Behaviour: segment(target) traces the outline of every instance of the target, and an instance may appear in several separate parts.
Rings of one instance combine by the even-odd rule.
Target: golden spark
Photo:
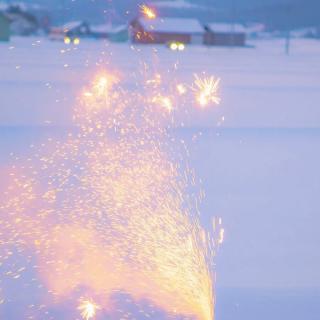
[[[156,12],[151,8],[146,5],[142,5],[140,6],[141,12],[146,18],[151,19],[155,19],[156,17]]]
[[[183,84],[179,84],[176,86],[177,92],[180,94],[178,95],[182,95],[186,94],[187,90],[187,89]]]
[[[196,99],[198,103],[199,103],[201,107],[205,107],[209,105],[210,104],[220,104],[221,99],[220,98],[218,94],[220,79],[212,76],[210,77],[201,78],[197,75],[195,75],[195,80],[194,82],[195,86],[193,89],[195,92]]]
[[[114,84],[116,84],[119,80],[115,75],[111,74],[102,74],[104,75],[99,75],[95,80],[93,86],[93,88],[96,94],[99,96],[106,94],[112,88]]]
[[[113,295],[120,288],[136,301],[146,298],[164,311],[202,320],[212,320],[214,316],[214,298],[213,287],[214,275],[213,260],[219,242],[224,241],[220,221],[213,222],[215,229],[210,233],[201,226],[198,205],[203,197],[202,192],[190,194],[189,189],[198,188],[196,178],[187,163],[187,156],[183,153],[178,162],[168,150],[180,148],[162,120],[175,120],[170,113],[177,104],[175,99],[179,92],[175,81],[164,88],[158,82],[159,76],[151,76],[149,86],[143,78],[135,90],[121,85],[120,79],[112,72],[98,74],[90,86],[82,91],[79,102],[74,109],[73,118],[78,133],[70,131],[65,139],[60,140],[50,139],[40,147],[32,146],[32,156],[21,164],[17,161],[7,172],[0,172],[2,181],[6,181],[6,191],[0,194],[0,264],[0,279],[6,276],[18,281],[28,281],[22,275],[32,261],[36,261],[37,276],[48,292],[48,304],[56,299],[66,297],[73,298],[77,288],[86,288],[104,301],[103,308],[113,307]],[[203,91],[206,101],[218,103],[218,80],[212,77],[207,80],[197,79],[197,95]],[[90,299],[82,300],[78,308],[84,320],[92,320],[100,307]],[[12,256],[15,251],[28,257],[30,263],[20,267],[15,264]],[[191,97],[185,94],[188,106]],[[2,300],[1,284],[0,280],[0,295]]]
[[[172,100],[168,97],[160,95],[156,95],[158,96],[153,97],[152,102],[158,105],[162,108],[168,111],[168,112],[172,112],[173,110],[173,104]]]
[[[82,318],[85,320],[89,320],[95,317],[96,313],[97,310],[101,308],[96,304],[93,302],[89,300],[85,300],[83,301],[82,301],[78,308],[78,309],[81,313]]]

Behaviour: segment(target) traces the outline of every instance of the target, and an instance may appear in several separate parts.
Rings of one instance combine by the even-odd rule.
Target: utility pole
[[[291,43],[291,30],[290,23],[291,11],[291,7],[288,3],[287,10],[287,18],[286,29],[285,46],[285,51],[286,55],[290,55]]]
[[[291,38],[291,33],[289,28],[287,31],[287,32],[285,44],[285,49],[286,55],[290,55]]]
[[[231,46],[234,47],[235,45],[235,35],[236,27],[235,29],[236,21],[236,17],[237,11],[236,4],[236,0],[232,0],[231,7],[232,5],[231,12],[231,34],[232,32],[231,41]]]

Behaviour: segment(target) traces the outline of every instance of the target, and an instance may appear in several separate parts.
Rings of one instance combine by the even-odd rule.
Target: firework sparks
[[[155,88],[159,87],[161,84],[162,78],[161,80],[161,75],[157,73],[153,78],[147,80],[146,83],[146,84],[154,87]]]
[[[221,244],[222,244],[224,240],[224,236],[225,230],[222,228],[221,230],[220,228],[219,237],[218,243]]]
[[[172,100],[171,102],[170,98],[166,97],[162,97],[161,100],[162,106],[167,110],[170,112],[173,110]]]
[[[94,318],[98,309],[100,309],[100,307],[96,304],[93,302],[89,300],[85,300],[83,301],[82,301],[78,308],[78,309],[81,313],[82,318],[85,320],[89,320]]]
[[[111,74],[105,74],[97,77],[96,78],[93,85],[93,89],[99,97],[100,96],[104,94],[110,90],[114,85],[115,84],[119,81],[117,77]]]
[[[187,90],[187,88],[182,84],[178,84],[176,87],[177,91],[179,95],[183,95],[186,94]]]
[[[140,8],[141,13],[147,18],[150,19],[155,19],[156,17],[156,12],[151,8],[146,5],[141,5]]]
[[[196,97],[197,102],[199,103],[201,107],[205,107],[212,103],[213,104],[219,104],[221,100],[218,94],[220,79],[212,76],[210,77],[201,78],[197,75],[195,75],[195,83],[194,81],[195,86],[194,89]]]
[[[158,105],[165,110],[169,112],[172,112],[173,110],[173,105],[172,101],[169,97],[158,95],[152,99],[152,102]]]
[[[145,298],[169,313],[196,317],[201,320],[213,320],[213,271],[211,262],[215,254],[216,244],[223,241],[223,231],[216,237],[209,236],[201,226],[197,206],[199,199],[194,194],[190,195],[187,190],[196,186],[194,175],[187,165],[175,163],[166,150],[173,140],[161,122],[162,118],[172,118],[170,114],[176,104],[176,95],[180,93],[175,81],[168,96],[160,87],[161,77],[157,74],[141,84],[139,88],[146,88],[146,93],[122,89],[120,79],[111,73],[105,73],[96,77],[91,85],[85,89],[74,111],[74,121],[78,128],[78,134],[69,133],[65,141],[48,140],[48,146],[39,147],[25,166],[18,170],[18,165],[14,166],[8,178],[8,189],[5,194],[6,200],[0,206],[0,265],[7,265],[10,271],[0,276],[9,276],[17,281],[27,268],[10,264],[13,248],[33,261],[30,252],[34,252],[37,263],[34,267],[47,290],[54,298],[63,301],[68,297],[78,300],[77,289],[86,288],[104,301],[102,308],[112,308],[112,298],[114,293],[122,290],[137,300]],[[210,77],[208,81],[198,79],[198,91],[204,91],[208,102],[217,102],[218,81]],[[93,319],[100,306],[90,300],[83,300],[78,308],[84,320]],[[186,91],[184,96],[188,102],[193,97]],[[187,88],[184,84],[180,91]]]

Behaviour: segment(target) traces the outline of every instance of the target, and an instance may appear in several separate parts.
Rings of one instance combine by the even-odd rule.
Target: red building
[[[206,33],[204,37],[204,42],[206,45],[213,46],[246,46],[246,30],[242,25],[238,24],[216,23],[212,23],[205,26]]]
[[[175,41],[187,44],[203,44],[205,31],[202,25],[196,19],[172,18],[158,18],[154,19],[138,18],[131,22],[130,27],[130,35],[133,43],[152,44],[164,44]]]

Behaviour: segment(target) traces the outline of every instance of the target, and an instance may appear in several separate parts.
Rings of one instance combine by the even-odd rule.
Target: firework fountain
[[[170,317],[181,316],[206,320],[212,320],[214,315],[213,281],[214,277],[213,260],[218,244],[222,241],[223,231],[220,220],[213,220],[214,230],[206,230],[201,227],[198,208],[203,192],[189,192],[192,188],[197,189],[196,179],[192,170],[188,168],[187,161],[177,161],[175,149],[185,147],[171,135],[168,129],[174,125],[175,108],[193,104],[201,108],[219,103],[218,90],[219,80],[212,77],[196,76],[194,82],[190,84],[173,82],[164,88],[159,73],[136,84],[136,88],[125,90],[121,83],[121,77],[114,72],[105,72],[97,76],[88,88],[84,89],[74,110],[74,122],[78,129],[69,133],[65,141],[50,139],[44,144],[34,149],[33,156],[13,165],[8,176],[7,186],[0,208],[0,264],[1,268],[0,299],[3,306],[16,300],[6,298],[5,279],[21,283],[21,290],[31,288],[42,297],[28,305],[24,313],[26,319],[55,319],[48,311],[52,306],[71,304],[83,319],[93,319],[103,313],[111,316],[116,307],[115,296],[120,293],[126,293],[137,303],[144,300],[165,311]],[[120,317],[130,319],[130,314],[123,311]],[[185,153],[181,151],[180,160],[185,158]]]

